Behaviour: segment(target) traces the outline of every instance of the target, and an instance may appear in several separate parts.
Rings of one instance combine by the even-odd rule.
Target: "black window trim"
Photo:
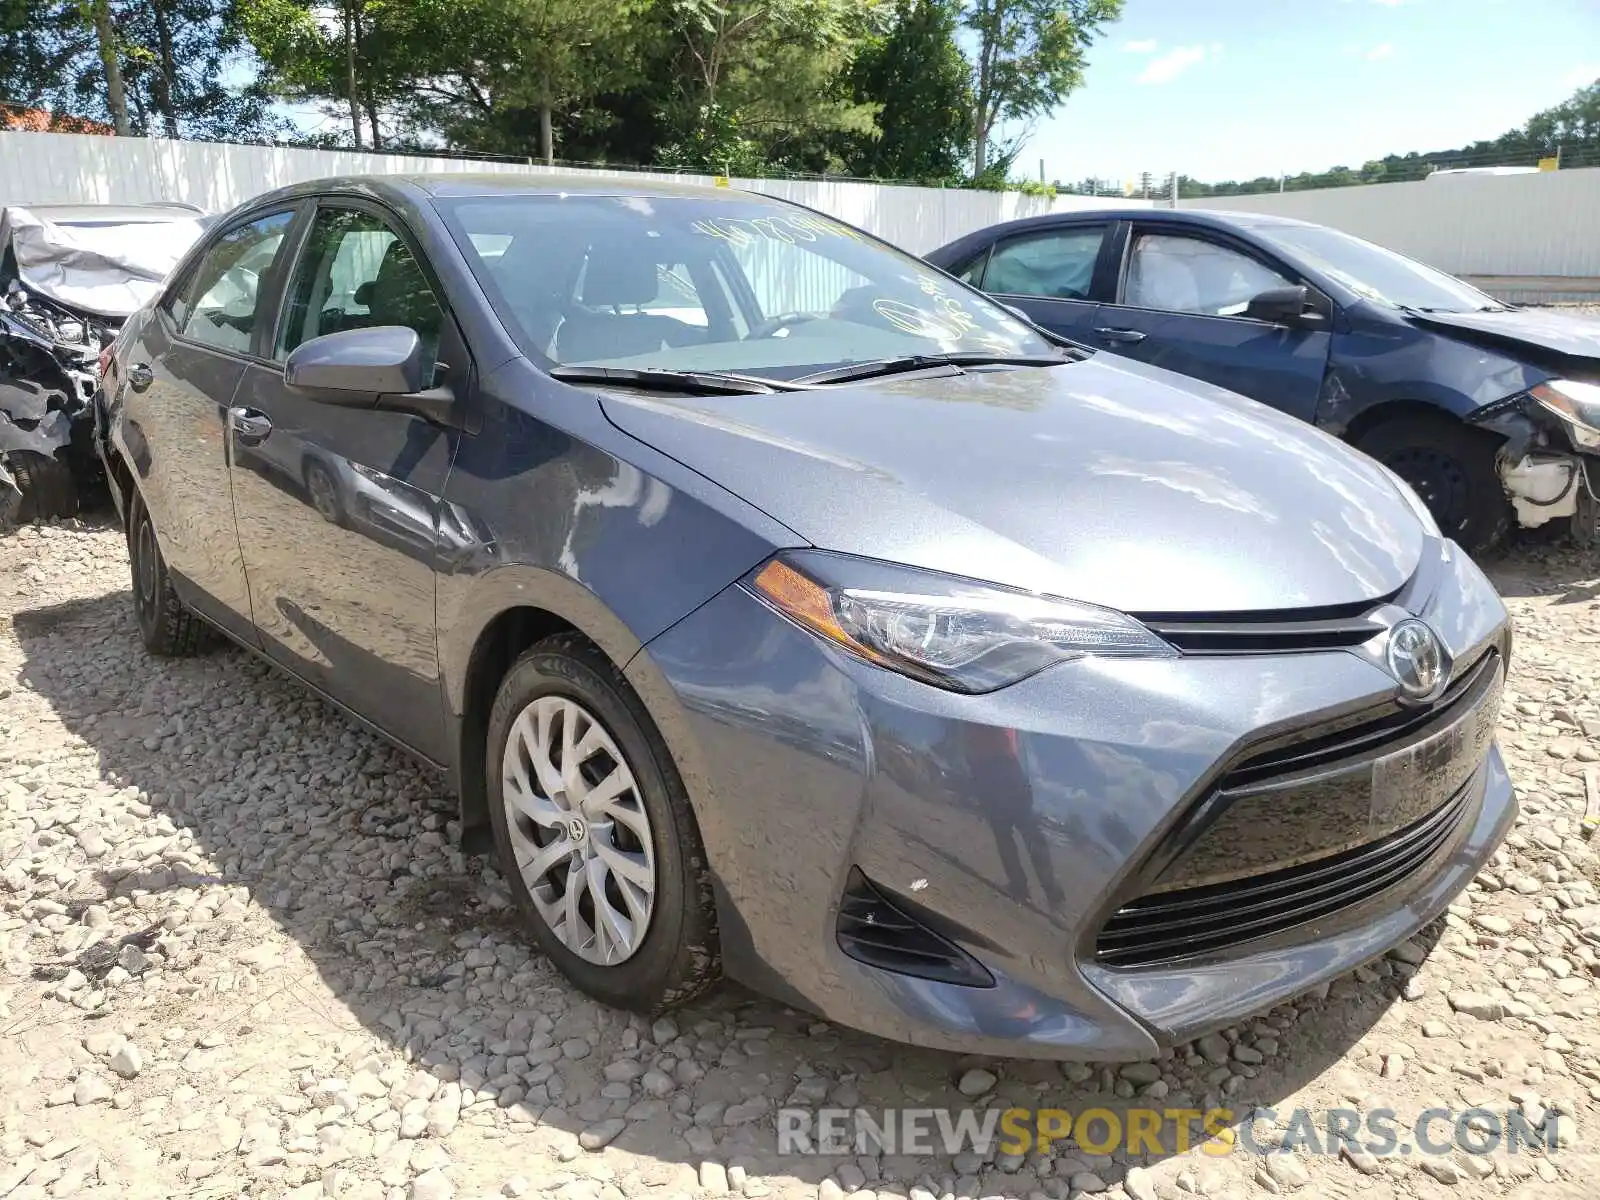
[[[1099,302],[1097,295],[1118,230],[1118,218],[1106,216],[1091,217],[1074,215],[1071,219],[1051,221],[1035,227],[1017,230],[991,242],[983,253],[985,257],[983,275],[975,287],[989,295],[1038,301],[1079,304],[1093,304]],[[1102,228],[1102,239],[1091,272],[1088,294],[1082,298],[1038,295],[1025,293],[989,292],[986,286],[987,274],[995,254],[1003,248],[1019,242],[1033,240],[1065,232],[1093,229]]]
[[[1256,262],[1284,278],[1292,285],[1305,286],[1309,304],[1331,320],[1337,309],[1331,298],[1302,272],[1277,256],[1226,230],[1199,224],[1134,219],[1126,223],[1110,299],[1103,302],[1128,311],[1226,321],[1243,321],[1255,326],[1274,328],[1273,324],[1242,314],[1231,315],[1194,312],[1129,305],[1123,301],[1133,248],[1138,238],[1146,234],[1187,237],[1237,253]]]
[[[274,365],[270,358],[263,359],[258,353],[264,302],[270,301],[270,311],[276,312],[281,300],[282,285],[287,274],[283,267],[297,260],[310,205],[305,197],[265,203],[211,230],[167,286],[156,305],[162,314],[172,340],[187,347],[221,355],[247,364]],[[269,217],[289,213],[291,218],[282,243],[256,297],[256,319],[252,327],[249,349],[243,350],[221,346],[187,335],[174,318],[172,307],[178,297],[189,285],[203,262],[220,241],[231,232]]]

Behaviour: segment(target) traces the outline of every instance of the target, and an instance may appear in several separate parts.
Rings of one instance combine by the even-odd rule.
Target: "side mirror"
[[[284,382],[293,389],[311,392],[350,393],[349,398],[320,397],[331,403],[359,404],[385,394],[419,393],[428,383],[420,339],[413,329],[399,326],[380,326],[340,331],[308,340],[291,351],[284,368]]]
[[[285,385],[308,394],[308,398],[329,405],[410,413],[440,425],[459,424],[454,395],[448,386],[431,386],[436,364],[425,357],[421,340],[413,329],[400,326],[378,326],[334,332],[302,343],[288,357],[283,372]]]
[[[1304,285],[1269,289],[1254,296],[1245,309],[1244,316],[1276,325],[1299,326],[1322,324],[1325,320],[1323,314],[1310,306],[1310,293]]]

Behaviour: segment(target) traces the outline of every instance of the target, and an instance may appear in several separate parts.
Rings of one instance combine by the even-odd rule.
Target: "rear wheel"
[[[21,497],[14,517],[19,523],[41,519],[73,517],[79,512],[79,493],[77,483],[69,466],[57,459],[32,451],[18,450],[10,453],[6,464],[16,481]]]
[[[1378,425],[1358,439],[1358,447],[1394,471],[1417,492],[1432,513],[1442,532],[1474,555],[1492,548],[1506,536],[1513,514],[1494,462],[1500,442],[1494,435],[1443,416],[1402,416]]]
[[[143,644],[150,653],[163,657],[177,657],[197,654],[208,648],[212,641],[209,627],[186,607],[175,591],[160,551],[152,520],[136,492],[133,497],[128,530],[128,540],[136,619]]]
[[[577,634],[561,634],[540,642],[517,659],[500,687],[489,721],[486,771],[491,823],[503,871],[541,949],[568,978],[593,998],[620,1008],[649,1012],[686,1002],[717,980],[719,964],[714,908],[703,848],[687,795],[659,734],[625,680],[604,655]]]

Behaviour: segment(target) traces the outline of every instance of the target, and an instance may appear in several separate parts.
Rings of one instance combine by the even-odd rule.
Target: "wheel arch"
[[[1377,427],[1405,418],[1419,418],[1452,421],[1468,428],[1471,424],[1460,415],[1429,401],[1410,399],[1398,399],[1379,402],[1363,409],[1353,416],[1343,431],[1344,440],[1357,447]]]
[[[501,683],[518,656],[535,643],[557,633],[576,633],[591,643],[622,673],[641,646],[640,639],[589,590],[569,576],[543,569],[518,566],[501,568],[472,582],[468,596],[439,595],[439,651],[452,757],[451,776],[459,801],[463,845],[472,850],[484,846],[488,831],[487,796],[484,753],[489,713]]]

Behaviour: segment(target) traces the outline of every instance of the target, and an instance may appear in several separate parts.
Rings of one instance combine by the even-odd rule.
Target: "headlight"
[[[1575,447],[1585,450],[1600,451],[1600,384],[1554,379],[1535,386],[1528,392],[1537,402],[1564,421]]]
[[[1424,528],[1425,533],[1432,537],[1441,537],[1442,535],[1435,518],[1425,503],[1415,490],[1400,476],[1382,463],[1378,463],[1379,468],[1383,470]]]
[[[1086,656],[1174,657],[1178,651],[1131,617],[1112,610],[869,560],[818,552],[790,552],[772,560],[744,581],[750,592],[818,636],[867,661],[942,688],[967,693],[989,692],[1062,662]]]

